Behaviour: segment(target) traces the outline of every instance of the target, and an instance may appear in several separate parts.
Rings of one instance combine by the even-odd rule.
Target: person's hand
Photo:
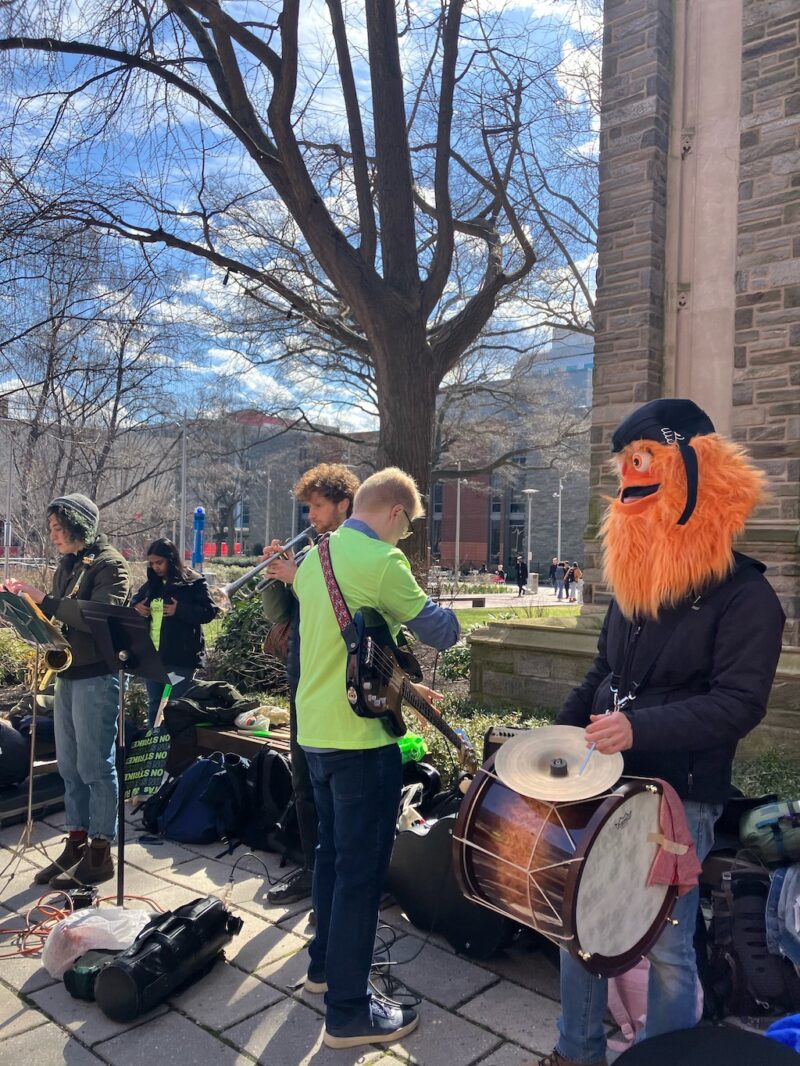
[[[134,609],[137,613],[143,617],[150,617],[151,612],[149,606],[144,603],[145,602],[140,601],[134,605]]]
[[[444,694],[438,692],[423,684],[417,683],[413,683],[413,687],[417,692],[421,696],[429,703],[434,704],[440,701],[444,698]],[[419,716],[423,722],[427,721],[421,713]],[[434,706],[434,710],[439,714],[442,712]]]
[[[164,617],[171,617],[175,615],[177,608],[177,601],[173,599],[171,602],[164,602],[163,611]]]
[[[275,554],[280,553],[282,546],[280,541],[274,538],[264,549],[261,556],[262,561]]]
[[[44,592],[26,582],[11,578],[6,584],[7,590],[17,595],[27,594],[36,604],[41,603],[45,595]]]
[[[633,744],[633,733],[630,720],[621,711],[616,711],[610,714],[600,715],[590,715],[591,724],[586,728],[585,733],[587,748],[594,744],[599,752],[603,754],[612,754],[630,749]]]
[[[283,557],[277,559],[267,567],[267,574],[269,578],[278,580],[287,584],[291,584],[294,580],[298,567],[294,559],[294,552],[290,551]]]

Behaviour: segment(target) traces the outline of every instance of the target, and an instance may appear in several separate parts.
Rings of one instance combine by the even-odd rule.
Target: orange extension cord
[[[59,891],[44,894],[23,916],[25,925],[21,928],[0,926],[0,936],[9,935],[16,938],[17,945],[14,951],[0,955],[0,959],[33,956],[40,953],[47,937],[57,923],[71,914],[74,910],[71,899],[67,893]],[[163,908],[155,901],[147,897],[125,895],[124,900],[145,902],[154,910],[163,913]],[[116,895],[99,898],[98,904],[116,900]],[[49,900],[59,900],[65,905],[57,906]]]

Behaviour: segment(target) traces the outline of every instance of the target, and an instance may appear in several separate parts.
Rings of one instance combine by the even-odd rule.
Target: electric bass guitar
[[[414,656],[406,649],[398,647],[382,617],[373,611],[366,612],[358,611],[354,620],[359,636],[357,646],[348,651],[346,680],[348,701],[355,713],[362,717],[380,719],[391,736],[400,737],[408,731],[401,712],[404,702],[420,714],[457,749],[461,766],[470,774],[474,774],[480,764],[465,732],[450,726],[432,704],[415,689],[413,682],[422,680],[422,672]]]

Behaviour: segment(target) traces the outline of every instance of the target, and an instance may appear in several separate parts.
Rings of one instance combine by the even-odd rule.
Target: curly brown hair
[[[307,502],[312,494],[316,493],[336,503],[345,499],[349,500],[348,516],[352,511],[352,502],[360,484],[359,479],[345,465],[322,463],[305,472],[299,479],[293,489],[295,497],[302,502]]]

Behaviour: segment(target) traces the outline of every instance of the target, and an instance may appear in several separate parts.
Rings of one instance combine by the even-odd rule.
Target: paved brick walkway
[[[424,937],[405,920],[396,906],[386,906],[382,918],[399,936],[392,950],[398,977],[422,997],[420,1028],[402,1043],[383,1050],[331,1051],[322,1045],[322,998],[293,989],[306,970],[307,908],[299,904],[284,909],[268,905],[264,896],[268,887],[258,864],[248,860],[237,868],[231,902],[245,925],[211,973],[193,987],[129,1026],[113,1023],[94,1005],[71,998],[61,982],[52,980],[36,958],[3,959],[0,963],[0,1066],[87,1066],[101,1062],[116,1066],[241,1066],[255,1062],[277,1066],[390,1066],[402,1062],[436,1066],[522,1066],[552,1047],[558,1008],[557,970],[545,955],[513,947],[500,958],[478,964],[456,955],[444,941],[434,936],[423,948]],[[126,849],[126,892],[149,896],[167,909],[202,895],[224,891],[237,855],[220,858],[221,844],[187,847],[171,843],[140,843],[135,836]],[[36,867],[46,863],[43,853],[31,850],[19,861],[7,850],[20,839],[20,826],[0,831],[0,925],[18,925],[20,915],[40,897],[41,888],[30,884]],[[36,824],[36,838],[55,854],[61,842],[62,813]],[[274,879],[282,874],[275,856],[262,854]],[[1,939],[9,951],[10,935]]]

